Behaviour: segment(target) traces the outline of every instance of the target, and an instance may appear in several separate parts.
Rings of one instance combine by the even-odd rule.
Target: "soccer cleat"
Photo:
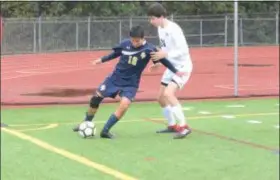
[[[173,139],[183,139],[184,138],[192,132],[192,130],[186,126],[182,127],[179,127],[179,132],[178,133],[174,135]]]
[[[155,132],[157,133],[172,133],[177,132],[177,125],[172,125],[174,126],[169,126],[165,129],[159,130]]]
[[[101,139],[102,138],[113,139],[114,137],[114,135],[109,132],[105,132],[103,130],[100,134]]]

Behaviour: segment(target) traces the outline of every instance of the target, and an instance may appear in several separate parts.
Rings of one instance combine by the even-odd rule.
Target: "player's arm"
[[[159,63],[160,63],[170,70],[171,71],[176,74],[178,71],[166,58],[161,58],[163,59],[156,60],[152,60],[153,64],[155,65],[159,65]],[[152,46],[151,48],[151,52],[149,53],[156,52],[160,49],[158,47],[157,49],[154,45],[150,45]]]
[[[113,48],[113,52],[107,55],[100,58],[101,63],[103,63],[114,59],[120,56],[121,54],[121,48],[119,47],[115,47],[117,48]]]
[[[113,48],[113,52],[112,52],[109,54],[100,58],[97,58],[99,59],[93,61],[92,64],[94,65],[104,63],[108,61],[112,60],[120,56],[121,56],[122,47],[121,44]]]
[[[121,48],[119,47],[115,48],[113,48],[113,52],[107,55],[100,58],[101,62],[103,63],[114,59],[120,56],[121,54]]]
[[[153,61],[154,64],[161,63],[162,64],[171,71],[176,74],[178,71],[170,62],[171,61],[166,60],[168,59],[163,58],[163,59],[158,60],[160,61]]]

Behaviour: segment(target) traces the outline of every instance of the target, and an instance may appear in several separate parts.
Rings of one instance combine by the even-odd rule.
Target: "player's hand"
[[[177,76],[182,77],[187,75],[189,73],[185,72],[179,72],[179,70],[176,74]]]
[[[166,57],[167,57],[167,53],[162,50],[160,50],[156,52],[151,52],[151,58],[153,61],[157,61]]]
[[[150,72],[157,71],[161,65],[161,63],[155,63],[157,64],[152,64],[149,68],[149,70]]]
[[[93,65],[97,65],[102,63],[101,58],[98,59],[93,61],[92,62]]]

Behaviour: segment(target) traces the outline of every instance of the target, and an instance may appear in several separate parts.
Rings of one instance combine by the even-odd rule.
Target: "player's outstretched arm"
[[[180,72],[170,63],[171,62],[166,59],[167,58],[162,58],[164,59],[160,59],[160,60],[156,62],[160,62],[162,64],[175,74],[177,74],[179,76],[184,76],[185,74],[184,72]]]
[[[108,55],[104,56],[93,61],[92,62],[93,65],[95,65],[103,63],[114,59],[120,56],[122,54],[118,52],[120,51],[114,51]]]
[[[101,63],[102,63],[112,60],[120,56],[122,54],[118,51],[114,51],[108,55],[104,56],[101,58],[100,57]]]
[[[99,58],[93,61],[92,62],[93,65],[97,65],[102,63],[102,62],[101,58]]]
[[[113,52],[111,52],[111,53],[96,60],[92,62],[94,65],[106,62],[114,59],[120,56],[121,56],[122,52],[121,54],[122,50],[122,44],[120,44],[112,48]]]

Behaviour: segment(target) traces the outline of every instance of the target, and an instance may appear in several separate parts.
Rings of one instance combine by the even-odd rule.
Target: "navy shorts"
[[[115,85],[112,80],[111,81],[110,77],[106,78],[104,82],[98,87],[98,90],[105,99],[106,97],[115,98],[118,94],[121,97],[125,97],[131,100],[132,102],[134,99],[134,98],[136,95],[138,88],[134,87],[128,87],[130,86],[123,87]]]

